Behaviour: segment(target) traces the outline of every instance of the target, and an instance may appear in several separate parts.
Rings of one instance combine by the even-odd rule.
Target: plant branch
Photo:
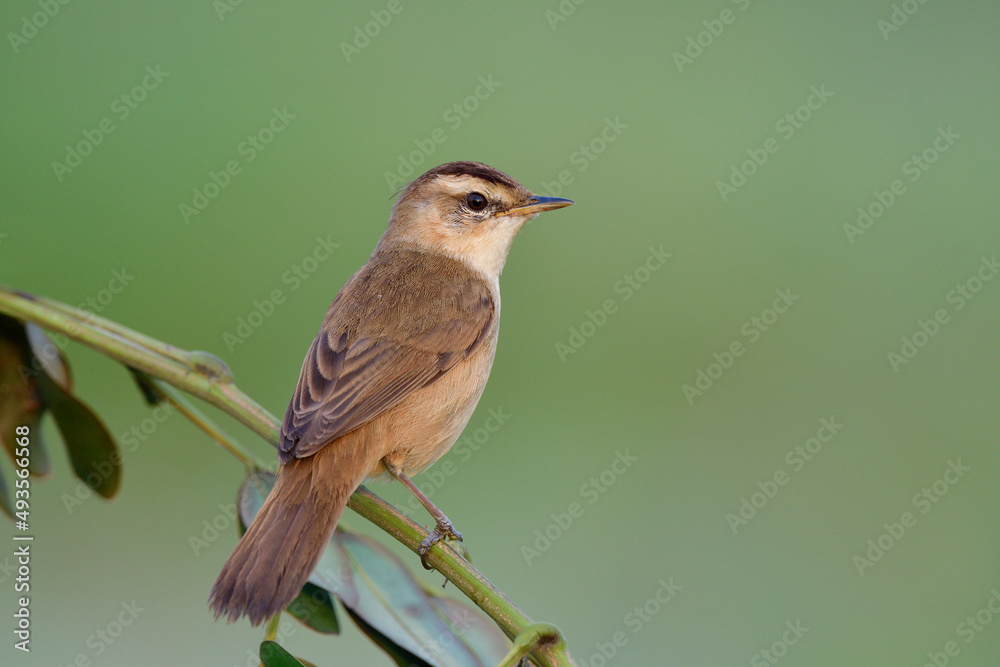
[[[565,648],[565,642],[558,628],[550,624],[544,623],[538,623],[528,627],[514,639],[514,644],[510,651],[501,661],[497,667],[517,667],[523,659],[542,647],[551,646],[557,647],[561,650]]]
[[[234,385],[232,375],[225,363],[207,352],[183,350],[158,341],[89,312],[63,304],[56,306],[49,300],[0,286],[0,311],[21,320],[34,322],[47,329],[78,341],[130,367],[161,379],[176,387],[215,405],[246,425],[272,444],[277,443],[278,421],[261,406]],[[64,347],[58,340],[57,346]]]
[[[427,562],[450,581],[497,623],[512,641],[531,627],[538,627],[532,619],[515,605],[507,596],[483,575],[448,542],[442,541],[432,547],[426,558]],[[418,553],[419,544],[427,535],[427,531],[409,517],[365,487],[361,486],[350,498],[348,506],[362,516],[378,526],[412,551]],[[538,643],[530,655],[538,665],[564,667],[575,664],[570,657],[561,634],[555,626],[544,624],[549,629],[545,641]]]
[[[237,387],[226,364],[207,352],[187,351],[167,344],[81,309],[0,286],[0,312],[24,321],[34,322],[44,328],[80,342],[124,364],[207,401],[231,415],[275,447],[279,440],[277,419]],[[426,560],[492,618],[516,644],[511,653],[530,651],[531,659],[541,667],[567,667],[575,664],[558,629],[549,625],[538,625],[449,544],[437,543]],[[362,485],[349,500],[350,507],[416,553],[420,542],[427,534],[427,530]],[[183,412],[246,465],[250,457],[207,418],[187,404]],[[158,383],[157,388],[172,400],[182,398]]]
[[[149,383],[159,395],[199,428],[224,449],[244,464],[248,470],[268,468],[266,464],[258,460],[249,452],[240,445],[238,441],[227,433],[172,386],[162,380],[146,376]]]

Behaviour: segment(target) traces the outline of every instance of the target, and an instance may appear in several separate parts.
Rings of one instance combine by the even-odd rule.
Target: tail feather
[[[274,488],[225,564],[211,591],[209,603],[217,618],[225,615],[231,623],[244,615],[256,626],[281,611],[294,599],[313,571],[351,495],[367,474],[367,467],[355,461],[336,461],[338,454],[348,454],[338,443],[321,450],[310,458],[293,460],[280,468]]]

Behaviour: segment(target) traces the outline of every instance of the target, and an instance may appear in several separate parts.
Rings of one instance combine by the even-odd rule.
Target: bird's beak
[[[564,207],[574,204],[574,201],[562,198],[532,195],[531,199],[525,204],[508,210],[502,215],[527,216],[531,216],[539,213]]]

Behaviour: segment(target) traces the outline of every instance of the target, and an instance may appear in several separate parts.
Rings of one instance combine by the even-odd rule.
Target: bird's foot
[[[462,541],[462,535],[455,529],[450,521],[445,516],[437,520],[434,530],[420,543],[418,551],[423,567],[428,570],[433,569],[427,562],[426,558],[432,546],[445,538]]]

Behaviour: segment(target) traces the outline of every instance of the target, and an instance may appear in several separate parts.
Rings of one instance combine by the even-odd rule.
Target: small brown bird
[[[210,594],[210,608],[232,621],[245,614],[255,626],[281,611],[295,597],[310,576],[351,495],[366,478],[387,473],[405,485],[437,520],[435,528],[420,546],[421,559],[442,538],[462,539],[450,522],[408,478],[429,466],[451,448],[470,418],[486,384],[494,358],[500,315],[499,278],[513,240],[526,221],[539,213],[573,204],[571,200],[534,195],[508,175],[478,162],[452,162],[426,172],[407,187],[393,207],[387,229],[367,263],[348,281],[334,300],[304,360],[299,379],[282,423],[278,474],[274,488],[224,566]]]

